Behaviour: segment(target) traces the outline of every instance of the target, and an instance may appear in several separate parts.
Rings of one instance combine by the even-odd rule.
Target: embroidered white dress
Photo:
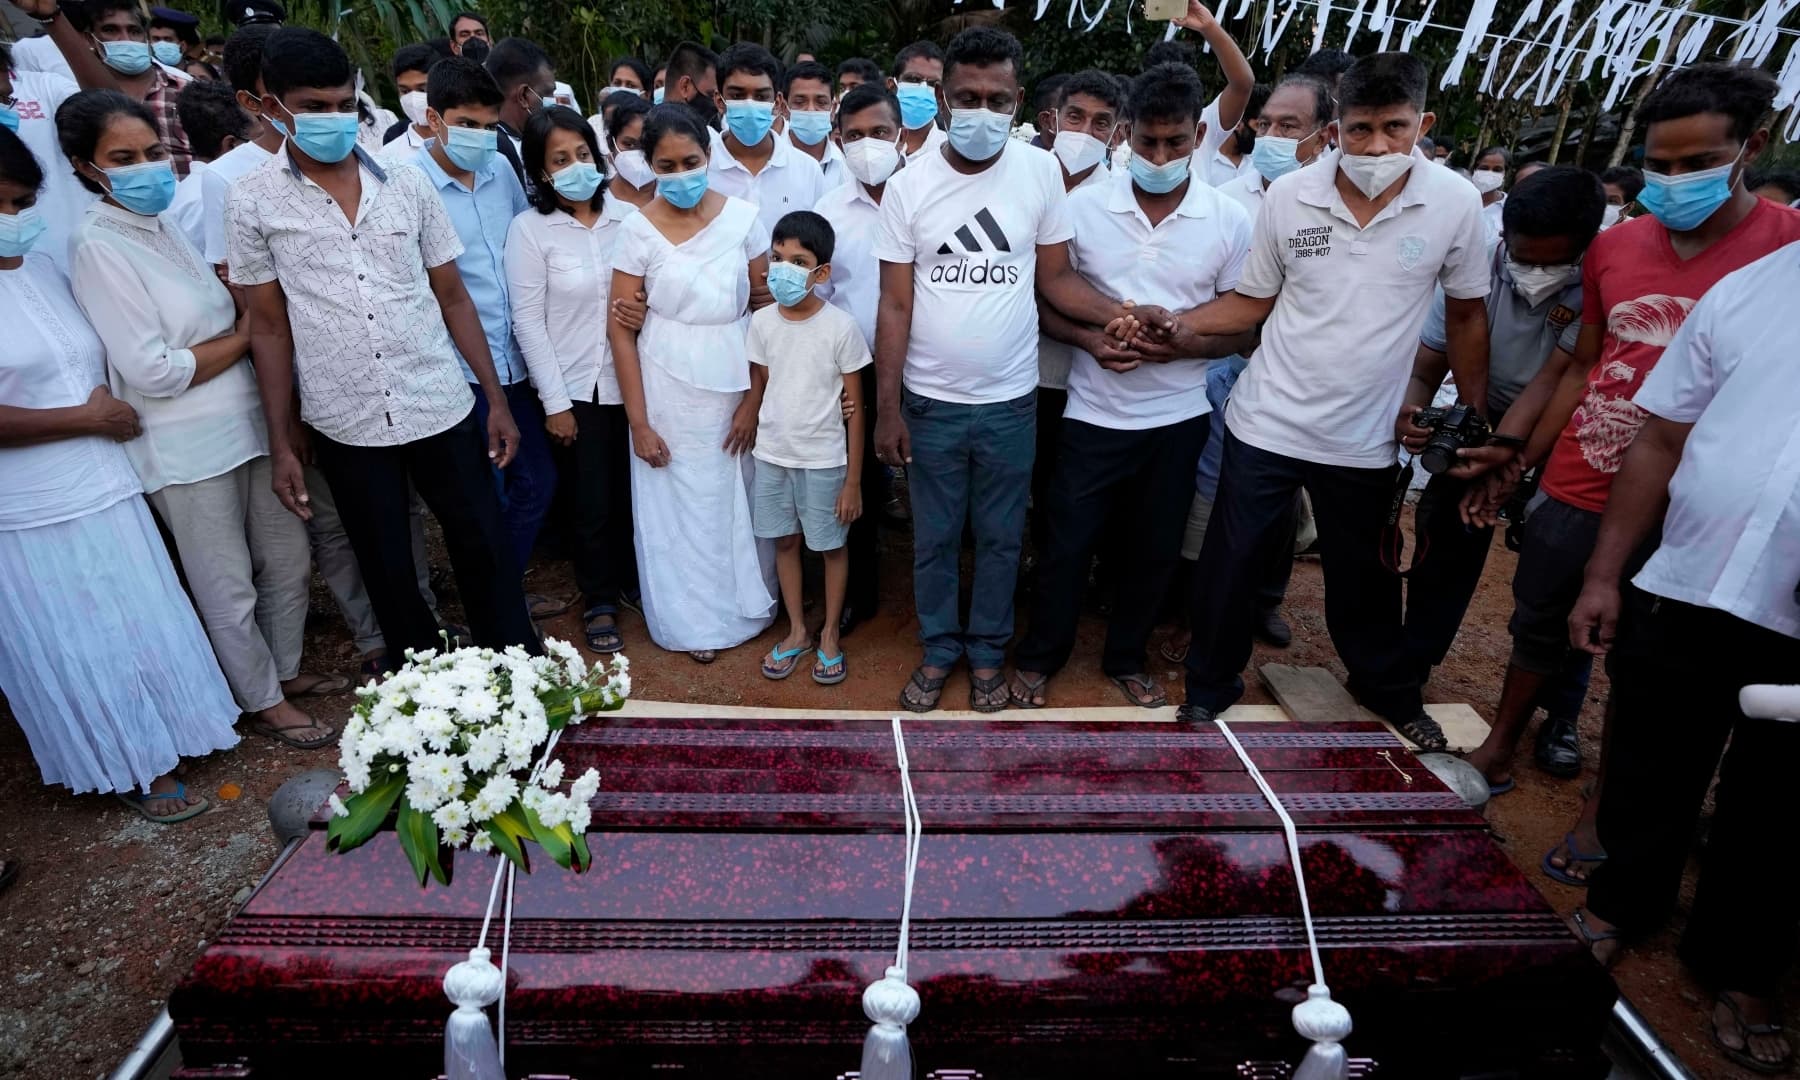
[[[647,420],[669,448],[670,464],[654,469],[634,454],[631,467],[636,548],[646,622],[655,643],[671,652],[729,648],[757,635],[772,622],[775,606],[773,547],[754,538],[748,495],[752,456],[735,457],[722,450],[733,415],[750,385],[747,351],[748,261],[768,251],[769,238],[751,204],[728,196],[724,210],[697,234],[679,245],[671,244],[642,213],[630,216],[621,227],[613,265],[644,278],[648,309],[638,342]]]
[[[142,498],[139,480],[120,445],[94,435],[0,449],[0,685],[29,742],[45,783],[66,785],[77,793],[146,790],[152,780],[172,770],[180,759],[235,746],[238,710]],[[46,255],[33,252],[17,270],[0,270],[0,324],[7,328],[6,348],[0,349],[0,404],[36,409],[78,406],[106,381],[103,348],[73,299],[67,281]]]

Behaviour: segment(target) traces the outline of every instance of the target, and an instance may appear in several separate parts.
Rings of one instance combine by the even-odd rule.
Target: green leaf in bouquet
[[[331,817],[327,829],[327,848],[342,853],[360,846],[377,832],[405,788],[405,773],[393,773],[346,801],[347,815]]]
[[[516,837],[501,826],[497,817],[486,826],[488,834],[493,841],[495,848],[507,857],[523,872],[530,873],[529,864],[523,846]]]
[[[532,829],[525,817],[521,805],[516,799],[513,804],[489,821],[488,830],[496,845],[524,871],[530,872],[524,849],[524,842],[535,838]]]
[[[448,876],[442,862],[438,827],[430,815],[416,810],[408,799],[402,798],[396,822],[396,829],[403,848],[421,885],[425,886],[428,873],[442,884],[448,885]]]
[[[568,832],[571,846],[575,857],[575,867],[578,872],[586,872],[591,866],[591,855],[583,834],[574,832],[567,824],[559,827],[559,833]]]
[[[573,857],[571,841],[567,828],[552,829],[546,826],[535,811],[519,802],[515,802],[508,812],[520,814],[530,827],[533,838],[561,868],[570,869]]]

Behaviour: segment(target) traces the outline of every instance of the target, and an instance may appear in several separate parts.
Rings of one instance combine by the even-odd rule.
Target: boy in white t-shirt
[[[752,509],[755,536],[774,540],[782,599],[789,621],[788,633],[762,661],[766,678],[786,679],[813,648],[803,617],[801,543],[822,556],[827,604],[811,677],[824,686],[843,682],[848,672],[839,642],[840,622],[848,581],[847,528],[862,512],[860,479],[863,449],[862,381],[857,373],[872,362],[868,347],[855,317],[815,296],[812,288],[829,280],[835,237],[829,222],[812,211],[794,211],[781,218],[774,227],[768,283],[777,303],[753,314],[747,340],[752,369],[751,397],[759,403]],[[850,402],[847,434],[840,396]]]

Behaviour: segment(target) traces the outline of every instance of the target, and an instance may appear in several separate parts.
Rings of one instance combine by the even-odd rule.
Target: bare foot
[[[1793,1061],[1793,1048],[1781,1031],[1779,1011],[1774,1001],[1742,992],[1724,991],[1719,994],[1712,1015],[1715,1039],[1738,1063],[1763,1071],[1783,1071]]]

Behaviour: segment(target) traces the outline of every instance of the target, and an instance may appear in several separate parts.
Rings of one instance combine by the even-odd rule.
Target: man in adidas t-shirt
[[[1013,629],[1013,602],[1034,449],[1038,337],[1037,294],[1074,321],[1101,326],[1117,321],[1167,327],[1169,314],[1144,305],[1131,312],[1096,291],[1071,267],[1061,168],[1054,156],[1008,138],[1020,101],[1021,46],[1010,34],[984,26],[958,33],[947,54],[940,95],[951,116],[947,143],[939,152],[921,154],[886,185],[875,252],[882,264],[875,351],[878,374],[877,451],[884,463],[909,465],[915,544],[915,597],[925,654],[901,697],[913,712],[935,709],[950,668],[965,655],[971,663],[971,706],[980,711],[997,711],[1009,700],[1000,665]],[[976,545],[973,596],[966,629],[959,615],[959,556],[964,522],[972,524]]]

